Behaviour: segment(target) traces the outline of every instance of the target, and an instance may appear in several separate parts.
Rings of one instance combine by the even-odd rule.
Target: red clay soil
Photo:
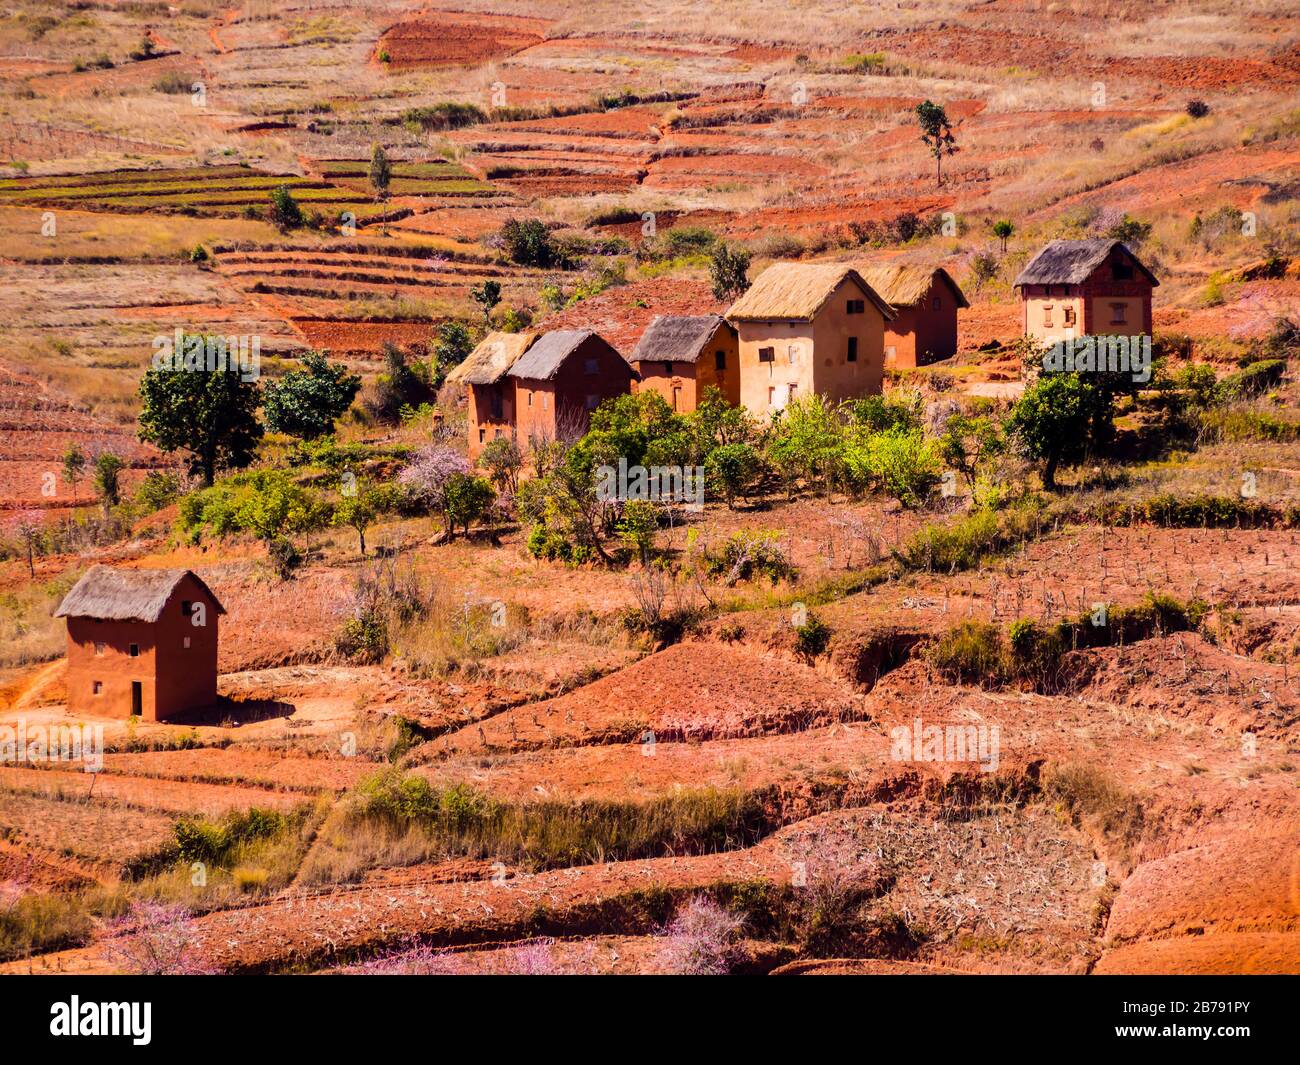
[[[310,318],[294,318],[293,325],[304,334],[311,347],[325,349],[335,353],[373,353],[382,351],[386,342],[399,346],[428,342],[435,333],[437,322],[365,322]]]
[[[714,297],[709,282],[684,279],[654,279],[614,287],[545,318],[539,324],[546,330],[581,328],[593,329],[625,356],[629,356],[646,327],[657,315],[696,315],[724,312],[727,305]]]
[[[376,56],[386,52],[390,59],[382,65],[397,68],[416,66],[446,67],[475,65],[505,57],[541,42],[550,20],[497,15],[433,12],[398,23],[381,34],[375,52]]]
[[[105,776],[118,774],[138,778],[155,778],[183,782],[254,785],[286,791],[314,793],[325,791],[341,791],[352,786],[362,777],[374,771],[375,765],[358,758],[308,756],[300,752],[235,745],[226,748],[206,747],[176,750],[106,754],[104,760]]]
[[[55,857],[28,847],[24,847],[0,839],[0,900],[0,905],[8,905],[14,896],[31,893],[58,892],[73,892],[97,882],[95,875],[66,856]]]
[[[808,816],[842,805],[862,805],[892,797],[921,794],[928,782],[940,779],[925,765],[892,763],[887,736],[866,722],[817,728],[796,733],[710,741],[615,744],[573,747],[492,756],[462,755],[414,770],[439,784],[460,781],[506,801],[645,801],[665,797],[684,787],[757,792],[770,789],[785,817]]]
[[[94,774],[80,770],[36,769],[0,766],[0,787],[13,792],[54,798],[75,797],[91,804],[98,803],[123,805],[170,814],[198,814],[218,816],[230,811],[258,807],[280,810],[289,809],[305,800],[301,793],[279,792],[267,789],[126,776],[112,773]]]
[[[518,750],[640,740],[648,729],[658,740],[709,739],[815,727],[861,716],[853,691],[803,665],[765,657],[746,649],[695,643],[675,645],[571,693],[539,703],[521,706],[436,740],[421,750],[431,754],[495,750]]]
[[[115,871],[137,856],[152,852],[173,837],[174,816],[156,811],[147,811],[101,801],[85,802],[58,800],[0,789],[0,822],[11,831],[8,839],[50,854],[70,854],[102,866],[106,873]],[[77,781],[78,794],[85,785]]]
[[[1083,971],[1088,949],[1092,898],[1087,874],[1091,855],[1078,842],[1062,837],[1059,822],[1044,813],[1026,813],[966,822],[936,822],[932,816],[882,810],[831,813],[785,828],[749,849],[688,857],[664,857],[509,876],[502,883],[480,879],[447,884],[438,864],[392,871],[377,883],[323,893],[288,894],[264,904],[197,917],[198,950],[219,968],[237,971],[270,971],[294,965],[329,965],[342,953],[394,948],[418,938],[434,946],[511,941],[530,933],[551,936],[646,933],[656,924],[644,903],[648,892],[678,896],[758,879],[787,885],[798,869],[836,868],[871,890],[890,892],[883,903],[893,912],[909,912],[933,934],[935,959],[947,966],[966,936],[1014,924],[1018,932],[1014,947],[987,948],[978,956],[981,969],[1012,971]],[[881,861],[901,871],[891,888]],[[1006,883],[1031,884],[1027,893],[1007,892]],[[99,947],[75,952],[86,965]]]

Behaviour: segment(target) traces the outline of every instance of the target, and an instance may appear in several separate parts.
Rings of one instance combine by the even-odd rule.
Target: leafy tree
[[[631,548],[636,551],[643,566],[649,564],[655,534],[658,527],[658,512],[654,503],[647,500],[630,500],[624,505],[622,515],[616,527],[619,537]]]
[[[333,432],[335,420],[349,409],[361,386],[361,377],[349,373],[342,363],[330,363],[323,352],[311,351],[302,358],[304,369],[287,371],[278,381],[268,383],[263,406],[267,425],[272,431],[284,433],[309,441]]]
[[[795,479],[802,478],[808,483],[818,482],[828,493],[841,471],[845,435],[834,410],[822,395],[814,394],[791,401],[773,422],[767,448],[768,456],[792,489]]]
[[[1027,457],[1043,462],[1043,484],[1049,490],[1056,490],[1055,474],[1061,463],[1077,463],[1086,454],[1092,410],[1087,387],[1076,372],[1044,375],[1027,388],[1008,416],[1004,427]]]
[[[973,500],[978,504],[977,486],[989,464],[1005,451],[1005,441],[1001,428],[995,419],[986,415],[972,415],[957,413],[948,418],[938,442],[939,455],[946,464],[962,475],[971,491]]]
[[[489,442],[479,456],[478,463],[486,472],[491,483],[500,491],[516,494],[518,487],[518,478],[523,465],[523,456],[515,440],[510,437],[502,436]]]
[[[86,456],[76,444],[72,444],[63,454],[63,471],[65,479],[72,487],[73,501],[75,506],[77,485],[84,474],[87,463]]]
[[[111,507],[120,503],[120,475],[126,463],[114,453],[106,451],[101,453],[94,459],[94,484],[100,496],[104,512],[106,517]]]
[[[440,379],[467,357],[474,347],[472,336],[464,324],[458,321],[449,320],[438,325],[433,355],[436,361],[437,374]]]
[[[305,225],[305,218],[288,185],[281,185],[270,193],[269,221],[282,233],[292,229],[300,228]]]
[[[945,155],[950,156],[959,151],[950,122],[943,107],[927,99],[915,108],[918,124],[921,130],[921,139],[936,160],[936,186],[942,186],[941,160]]]
[[[363,401],[364,408],[377,420],[391,424],[398,422],[403,406],[416,407],[434,398],[432,375],[426,362],[409,359],[406,353],[391,343],[384,345],[385,369],[375,380],[372,394]]]
[[[251,463],[264,430],[256,416],[260,393],[256,382],[244,380],[238,367],[213,370],[174,368],[163,366],[149,368],[139,385],[143,406],[139,421],[139,438],[167,452],[181,451],[189,454],[189,472],[201,477],[204,486],[212,486],[218,469],[245,467]]]
[[[730,509],[734,509],[737,495],[746,495],[758,476],[762,468],[761,460],[756,450],[750,444],[741,442],[719,445],[709,453],[705,462],[706,475],[712,483],[716,491],[720,491]]]
[[[482,284],[471,289],[470,294],[472,300],[481,307],[484,317],[484,327],[489,329],[491,322],[490,318],[492,310],[501,302],[501,284],[494,280],[485,280]]]
[[[366,552],[365,534],[367,529],[372,525],[388,501],[388,494],[375,486],[358,484],[353,491],[343,494],[334,507],[333,524],[337,526],[350,526],[358,533],[360,553],[364,556]]]
[[[844,452],[844,462],[850,478],[859,483],[876,483],[906,507],[916,507],[938,480],[940,475],[938,447],[919,429],[908,429],[896,426],[885,431],[870,434],[848,446]]]
[[[719,300],[735,300],[749,288],[748,271],[751,260],[750,252],[742,248],[729,246],[723,241],[715,245],[710,258],[710,273],[714,296]]]
[[[995,236],[1000,239],[1002,255],[1006,254],[1008,239],[1015,233],[1015,226],[1009,219],[1001,219],[993,223],[992,230]]]
[[[391,164],[383,147],[376,142],[372,147],[372,156],[368,173],[368,178],[376,199],[381,200],[386,198],[391,184],[392,170]]]
[[[468,536],[471,523],[482,518],[492,504],[495,495],[489,482],[482,477],[458,474],[448,480],[445,492],[446,505],[444,515],[449,540],[454,536],[456,526],[461,525]]]
[[[1120,220],[1110,227],[1104,234],[1107,238],[1120,241],[1131,248],[1139,247],[1150,236],[1153,227],[1151,223],[1144,223],[1131,217],[1125,212]]]
[[[523,265],[542,267],[561,265],[562,255],[545,223],[538,219],[508,219],[502,227],[500,236],[509,257],[513,262]]]

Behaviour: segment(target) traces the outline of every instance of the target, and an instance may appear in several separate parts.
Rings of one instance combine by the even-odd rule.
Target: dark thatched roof
[[[211,590],[196,574],[186,569],[118,569],[96,564],[69,591],[55,612],[56,617],[87,617],[105,620],[156,622],[176,589],[185,577],[190,576],[211,599],[219,615],[226,612]]]
[[[1121,241],[1109,239],[1069,240],[1057,239],[1044,246],[1024,268],[1014,282],[1015,286],[1031,284],[1082,284],[1107,258],[1115,247],[1120,248],[1138,270],[1154,285],[1160,284],[1147,267]]]
[[[532,332],[509,333],[494,331],[488,333],[466,358],[449,372],[446,378],[447,382],[458,384],[479,385],[495,384],[503,378],[514,363],[528,348],[537,334]]]
[[[629,358],[630,362],[653,361],[696,362],[719,328],[735,331],[718,313],[698,316],[672,315],[657,315],[647,327]]]
[[[607,343],[591,330],[552,330],[540,336],[512,366],[508,372],[510,377],[543,380],[551,379],[570,355],[589,340],[593,338],[602,344]]]

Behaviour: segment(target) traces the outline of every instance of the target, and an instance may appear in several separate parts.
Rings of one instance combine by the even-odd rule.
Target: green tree
[[[949,417],[938,440],[939,455],[945,463],[964,477],[976,503],[981,502],[977,494],[980,480],[991,463],[1005,451],[1005,440],[999,423],[991,416],[957,413]]]
[[[288,185],[281,185],[270,193],[269,221],[282,233],[305,225],[305,218]]]
[[[619,537],[631,548],[636,551],[643,566],[649,564],[655,536],[658,526],[658,512],[655,504],[647,500],[630,500],[624,505],[622,515],[616,527]]]
[[[716,491],[721,492],[729,509],[734,509],[736,496],[746,496],[760,473],[762,465],[757,451],[748,443],[739,442],[719,445],[708,454],[705,463],[706,474]]]
[[[494,439],[488,443],[478,457],[478,463],[486,472],[490,481],[498,491],[507,492],[512,495],[518,491],[518,478],[523,465],[523,456],[515,440],[511,437],[502,436]]]
[[[474,345],[469,329],[461,321],[449,320],[438,325],[433,355],[436,361],[436,371],[439,379],[444,378],[448,372],[461,363],[473,349]]]
[[[161,366],[149,368],[139,385],[143,406],[139,419],[139,438],[167,452],[180,451],[189,454],[189,472],[200,477],[204,486],[211,486],[219,469],[245,467],[251,463],[264,430],[256,415],[260,396],[256,381],[244,380],[239,368],[208,370]]]
[[[1000,239],[1002,255],[1006,254],[1008,239],[1015,233],[1015,226],[1009,219],[1001,219],[993,223],[992,230],[995,236]]]
[[[366,552],[365,532],[373,524],[380,510],[380,495],[373,487],[356,485],[353,490],[344,494],[334,506],[333,523],[337,526],[349,526],[358,533],[360,553],[364,556]]]
[[[459,474],[449,479],[445,491],[445,509],[444,514],[449,540],[453,537],[456,526],[462,526],[467,536],[471,523],[480,519],[486,514],[495,497],[491,484],[482,477]]]
[[[94,460],[94,484],[99,495],[105,516],[109,513],[111,507],[120,503],[120,475],[126,463],[114,453],[105,451],[100,453]]]
[[[72,489],[74,506],[76,501],[77,484],[83,476],[87,463],[86,456],[76,444],[71,444],[63,454],[63,471],[65,480],[69,483]]]
[[[1060,464],[1079,462],[1086,453],[1093,407],[1086,386],[1076,373],[1061,373],[1042,376],[1027,388],[1008,416],[1004,428],[1027,457],[1043,462],[1043,484],[1048,491],[1056,488],[1055,474]]]
[[[491,322],[490,316],[492,311],[501,301],[501,284],[494,280],[485,280],[481,285],[474,287],[470,290],[471,299],[480,306],[484,316],[484,329],[490,328]]]
[[[545,223],[538,219],[509,219],[503,224],[500,235],[508,256],[512,261],[521,265],[544,267],[561,265],[562,255]]]
[[[361,377],[349,373],[343,364],[329,362],[323,352],[312,351],[303,356],[303,369],[287,371],[278,381],[269,383],[265,391],[264,410],[267,426],[273,431],[288,434],[307,441],[333,432],[335,420],[347,411],[361,388]]]
[[[950,156],[959,151],[950,122],[943,107],[926,99],[914,109],[921,132],[921,139],[936,160],[936,186],[942,186],[942,159],[945,155]]]
[[[383,200],[387,195],[391,184],[392,170],[391,164],[383,147],[376,142],[372,147],[372,156],[368,173],[368,178],[375,196],[376,200]]]
[[[710,259],[710,271],[713,293],[718,300],[732,301],[738,298],[749,288],[748,271],[751,260],[750,252],[742,248],[729,246],[724,242],[719,242],[713,249]]]

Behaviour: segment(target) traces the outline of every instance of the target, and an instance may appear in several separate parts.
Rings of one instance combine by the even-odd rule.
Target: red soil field
[[[384,64],[397,68],[412,66],[465,66],[501,58],[541,42],[550,20],[494,15],[435,12],[396,24],[380,36],[375,55],[386,53],[391,58]]]

